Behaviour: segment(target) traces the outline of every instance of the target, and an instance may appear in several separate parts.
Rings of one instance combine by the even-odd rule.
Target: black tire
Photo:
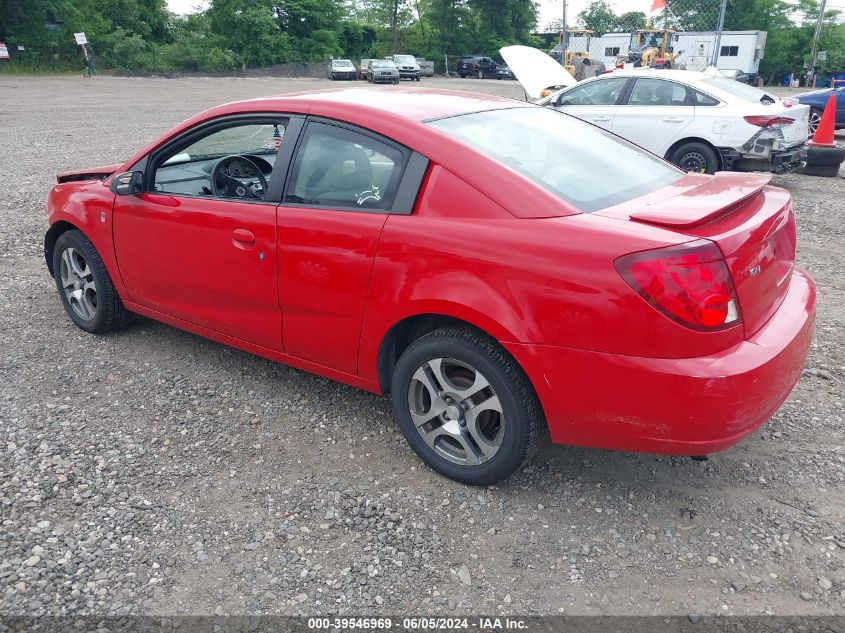
[[[421,79],[419,75],[418,74],[415,78],[416,83],[417,82],[420,82]]]
[[[840,165],[812,165],[808,164],[796,172],[805,175],[825,177],[834,177],[838,175]]]
[[[516,470],[535,452],[540,440],[543,418],[537,397],[527,378],[512,358],[493,340],[469,331],[457,328],[444,328],[425,335],[413,342],[401,355],[392,377],[392,404],[399,426],[411,447],[428,466],[444,476],[469,485],[488,485],[506,478]],[[488,382],[501,406],[496,439],[502,434],[498,447],[490,457],[476,465],[458,464],[444,457],[426,443],[411,416],[411,384],[416,370],[435,358],[453,359],[482,375]],[[435,415],[431,420],[443,420]],[[441,438],[450,439],[445,433]]]
[[[808,144],[806,162],[809,165],[819,166],[834,165],[839,165],[845,162],[845,147],[824,147],[809,145]]]
[[[373,77],[370,75],[368,75],[367,78],[367,82],[370,83],[374,83]]]
[[[718,171],[720,165],[718,156],[714,150],[709,146],[703,143],[697,142],[691,142],[683,144],[679,147],[668,157],[671,162],[686,170],[691,172],[712,174]]]
[[[398,78],[396,79],[394,79],[393,82],[395,85],[398,85],[400,81]]]
[[[133,315],[124,306],[97,250],[88,238],[78,230],[70,230],[61,234],[57,240],[53,252],[53,272],[58,293],[66,312],[74,323],[83,330],[90,333],[104,333],[121,328],[131,321]],[[71,249],[81,256],[91,273],[94,284],[95,309],[91,318],[85,318],[73,307],[64,290],[62,281],[63,273],[62,257],[67,249]]]
[[[478,70],[476,75],[477,79],[484,79],[484,74],[483,70]]]

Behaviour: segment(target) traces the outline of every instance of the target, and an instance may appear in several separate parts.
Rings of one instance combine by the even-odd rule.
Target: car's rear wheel
[[[399,358],[392,380],[392,403],[400,428],[414,451],[434,470],[454,480],[473,485],[487,485],[508,477],[533,453],[541,435],[542,415],[537,398],[529,382],[512,358],[493,341],[466,330],[447,328],[424,335],[409,346]]]
[[[809,117],[809,134],[811,138],[816,132],[820,123],[823,111],[817,108],[812,108]]]
[[[698,142],[690,142],[682,145],[675,150],[669,158],[670,161],[685,170],[690,172],[711,174],[716,172],[719,168],[719,160],[715,151],[706,144]]]
[[[121,327],[131,320],[131,313],[127,311],[119,297],[102,260],[95,247],[85,235],[75,229],[60,234],[53,251],[53,272],[59,295],[65,309],[73,322],[82,329],[91,333],[104,333]]]
[[[483,79],[484,77],[484,75],[483,70],[478,70],[476,74],[476,77],[479,79]]]

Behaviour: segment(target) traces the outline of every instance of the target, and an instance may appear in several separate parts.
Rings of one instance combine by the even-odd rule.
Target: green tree
[[[617,23],[618,18],[611,8],[609,4],[603,0],[593,0],[585,9],[578,14],[577,18],[579,26],[594,31],[594,36],[601,36],[608,32],[612,31]]]

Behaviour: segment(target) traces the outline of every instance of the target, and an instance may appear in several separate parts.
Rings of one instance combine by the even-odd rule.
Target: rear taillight
[[[756,115],[746,116],[743,119],[748,123],[762,128],[787,126],[794,123],[794,119],[788,117],[778,116]]]
[[[621,257],[614,262],[615,268],[630,286],[652,306],[680,324],[697,330],[712,331],[728,328],[740,323],[739,309],[730,275],[721,252],[715,244],[705,239],[666,248],[640,252]]]

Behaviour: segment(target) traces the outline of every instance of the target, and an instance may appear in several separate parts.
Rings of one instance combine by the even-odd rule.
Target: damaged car
[[[710,173],[728,170],[786,172],[801,166],[806,156],[810,108],[788,99],[782,99],[757,88],[711,73],[643,68],[613,72],[583,81],[541,99],[536,103],[554,108],[615,133],[691,172]],[[537,86],[558,84],[558,77],[538,77],[540,66],[505,57],[511,69],[531,96],[538,97]],[[548,58],[538,51],[539,57]]]

